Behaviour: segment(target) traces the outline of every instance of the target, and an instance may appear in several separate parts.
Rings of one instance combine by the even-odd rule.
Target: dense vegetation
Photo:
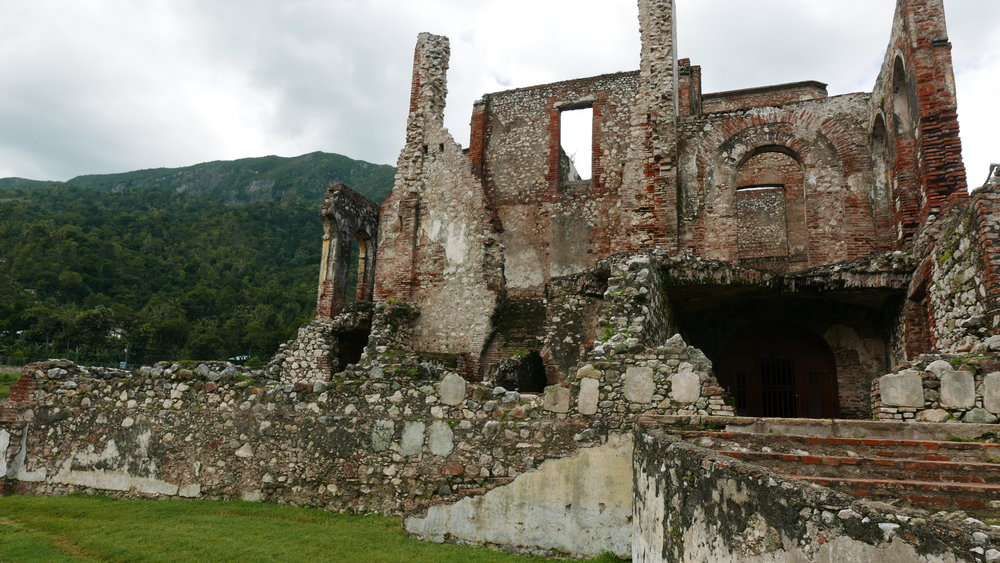
[[[114,500],[103,497],[68,496],[55,498],[13,496],[0,498],[0,561],[345,561],[356,562],[542,562],[542,558],[522,556],[466,546],[444,545],[418,541],[405,535],[397,519],[379,516],[347,516],[316,509],[234,501],[223,502],[164,500]],[[616,561],[610,555],[594,561]]]
[[[246,355],[261,363],[313,313],[322,228],[318,216],[324,187],[333,181],[345,181],[379,202],[391,188],[393,168],[352,161],[343,156],[314,153],[293,159],[274,157],[75,179],[63,184],[7,179],[0,182],[0,350],[0,363],[17,364],[39,358],[64,357],[83,363],[142,363],[178,359],[220,359]]]

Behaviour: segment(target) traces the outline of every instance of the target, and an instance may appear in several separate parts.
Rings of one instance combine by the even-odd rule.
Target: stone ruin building
[[[250,499],[405,515],[407,530],[422,537],[581,555],[610,552],[638,560],[774,560],[1000,561],[1000,532],[984,524],[1000,516],[1000,444],[985,442],[1000,417],[1000,166],[970,195],[961,155],[954,82],[942,0],[899,0],[885,58],[871,92],[828,96],[824,83],[809,81],[703,94],[700,67],[677,55],[673,0],[638,0],[641,43],[639,70],[490,93],[473,105],[469,147],[460,146],[443,126],[449,47],[447,38],[424,33],[417,40],[406,134],[393,191],[380,208],[340,183],[328,188],[321,214],[324,232],[316,317],[260,373],[215,363],[162,363],[133,373],[54,362],[27,365],[0,417],[0,489],[52,494],[94,489],[123,495]],[[572,162],[561,144],[562,119],[581,111],[591,119],[591,162]],[[358,284],[348,290],[355,255]]]
[[[421,360],[447,363],[470,382],[501,380],[524,392],[565,383],[588,358],[625,340],[642,347],[677,333],[706,354],[738,413],[757,416],[871,418],[871,382],[900,364],[928,353],[968,353],[1000,329],[995,225],[989,222],[997,204],[993,189],[983,188],[970,198],[961,154],[951,57],[941,2],[901,1],[883,65],[872,91],[828,97],[825,83],[810,81],[703,94],[700,67],[676,56],[672,2],[640,1],[641,69],[487,94],[473,106],[469,147],[463,149],[443,127],[449,47],[447,38],[421,33],[416,47],[409,118],[394,191],[379,210],[343,186],[330,187],[323,214],[326,231],[315,334],[336,351],[290,374],[327,378],[352,364],[369,362],[378,343],[360,303],[399,303],[413,315],[400,345]],[[661,301],[638,304],[632,315],[609,317],[609,307],[627,287],[612,279],[619,264],[635,256],[649,256],[648,275]],[[588,181],[571,175],[559,140],[563,115],[584,110],[592,112],[592,157]],[[342,321],[351,239],[361,244],[356,304]],[[971,247],[953,248],[963,235],[975,234]]]

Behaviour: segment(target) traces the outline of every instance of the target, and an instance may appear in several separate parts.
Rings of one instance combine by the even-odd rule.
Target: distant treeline
[[[286,176],[271,174],[269,197],[254,196],[246,199],[234,196],[246,183],[228,184],[218,179],[220,163],[212,163],[213,189],[181,189],[167,182],[154,187],[128,181],[128,174],[106,176],[110,189],[30,182],[0,184],[0,363],[18,363],[37,358],[65,357],[83,363],[151,363],[159,360],[249,358],[250,363],[262,363],[314,313],[322,228],[318,216],[324,186],[333,181],[342,181],[335,170],[324,177],[312,161],[307,178],[295,178],[296,168],[280,158]],[[380,201],[391,188],[391,167],[359,163],[380,175],[366,195]],[[312,185],[293,196],[275,185],[299,186],[298,180]],[[197,183],[189,173],[176,176],[190,186]],[[310,160],[326,156],[347,158],[314,152]],[[236,166],[262,158],[229,163]]]

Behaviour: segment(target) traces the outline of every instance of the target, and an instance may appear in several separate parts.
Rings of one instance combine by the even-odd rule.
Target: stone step
[[[942,510],[961,510],[984,517],[994,517],[1000,510],[1000,485],[930,482],[932,481],[840,478],[803,475],[787,475],[787,477],[810,482],[862,498],[886,502],[900,506],[908,506],[924,509],[932,512]]]
[[[973,484],[991,484],[1000,485],[1000,463],[936,461],[903,459],[880,459],[839,456],[822,456],[782,453],[750,452],[722,450],[718,453],[763,466],[783,474],[791,473],[808,476],[913,480],[931,482],[947,482]]]
[[[897,459],[909,459],[929,461],[981,462],[987,463],[1000,462],[1000,444],[983,442],[856,438],[803,436],[791,435],[769,435],[745,433],[696,430],[679,430],[674,433],[689,443],[712,449],[741,450],[801,454],[819,456],[844,456],[848,451],[859,457]]]

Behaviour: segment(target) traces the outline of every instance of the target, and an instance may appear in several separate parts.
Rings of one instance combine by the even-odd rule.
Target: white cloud
[[[117,171],[268,154],[294,155],[321,149],[375,162],[394,163],[403,139],[413,45],[417,32],[428,31],[451,37],[452,55],[446,123],[460,143],[467,143],[471,105],[482,93],[638,67],[637,9],[633,0],[409,0],[298,0],[293,2],[200,0],[0,0],[0,153],[0,174],[63,180],[78,174]],[[888,40],[894,2],[863,0],[678,0],[679,55],[703,66],[706,92],[801,80],[829,82],[831,94],[871,89]],[[992,0],[946,0],[955,55],[963,135],[973,186],[984,174],[998,115],[991,106],[997,93],[1000,5]]]

